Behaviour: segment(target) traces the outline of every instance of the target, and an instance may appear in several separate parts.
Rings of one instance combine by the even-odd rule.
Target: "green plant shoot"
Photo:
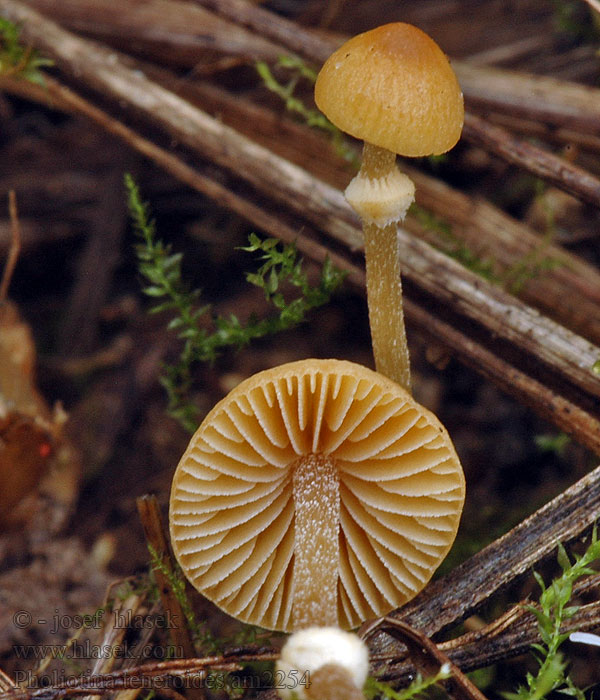
[[[419,673],[409,686],[399,691],[395,690],[389,685],[372,678],[368,678],[364,691],[366,698],[369,700],[379,697],[389,700],[411,700],[414,698],[421,698],[426,691],[441,681],[449,678],[451,674],[448,664],[444,664],[434,676],[423,678]]]
[[[207,318],[211,305],[199,305],[200,290],[193,289],[183,280],[181,267],[182,253],[175,253],[157,237],[155,222],[151,219],[147,204],[142,201],[138,187],[130,175],[125,176],[129,208],[135,231],[140,242],[136,247],[139,271],[147,283],[142,290],[156,302],[151,309],[151,313],[170,312],[174,315],[168,325],[169,330],[176,331],[183,344],[178,360],[174,364],[166,366],[161,380],[168,397],[168,412],[191,432],[197,427],[197,410],[188,400],[193,381],[193,369],[197,363],[213,362],[224,348],[231,347],[239,349],[256,339],[290,329],[305,321],[310,310],[328,303],[332,295],[342,284],[345,274],[334,267],[327,258],[324,263],[318,283],[312,286],[304,270],[295,245],[281,245],[277,239],[262,240],[253,233],[249,238],[249,245],[241,249],[250,252],[260,252],[263,263],[256,273],[247,273],[247,281],[264,291],[266,299],[276,308],[278,314],[265,318],[252,317],[244,324],[235,315]],[[289,301],[281,289],[285,282],[298,289],[299,295]]]
[[[53,65],[52,60],[41,57],[32,47],[22,45],[20,41],[21,28],[4,18],[0,17],[0,75],[27,80],[36,84],[43,85],[43,73],[38,69]]]
[[[517,692],[504,694],[508,700],[541,700],[554,690],[581,700],[586,699],[583,691],[576,687],[566,671],[567,664],[559,648],[568,637],[570,633],[561,631],[565,622],[576,614],[578,607],[569,604],[572,596],[574,583],[580,578],[598,573],[589,565],[600,558],[600,542],[597,538],[597,532],[594,528],[590,545],[584,554],[575,558],[573,564],[562,544],[558,545],[558,561],[563,573],[547,587],[540,575],[534,572],[535,577],[542,591],[539,600],[539,606],[526,606],[536,616],[541,643],[533,645],[533,653],[539,665],[537,674],[527,673],[526,684],[520,686]]]
[[[278,82],[267,63],[259,60],[256,64],[256,69],[266,88],[278,96],[284,102],[286,110],[299,116],[310,127],[319,129],[328,134],[337,154],[351,164],[357,171],[360,165],[360,161],[357,152],[348,146],[345,137],[339,129],[322,114],[319,110],[307,107],[302,100],[295,96],[296,88],[300,79],[304,79],[313,84],[316,80],[317,75],[316,71],[306,65],[301,59],[291,56],[281,56],[278,61],[277,66],[292,71],[292,76],[288,83],[284,85]]]

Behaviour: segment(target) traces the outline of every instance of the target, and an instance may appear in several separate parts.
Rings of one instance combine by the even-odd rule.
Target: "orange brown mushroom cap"
[[[171,491],[170,524],[173,547],[183,571],[196,588],[225,611],[243,621],[272,629],[289,631],[315,625],[335,625],[348,629],[403,604],[423,588],[449,549],[455,537],[464,500],[464,476],[451,441],[436,417],[414,401],[404,389],[376,372],[348,361],[311,359],[288,364],[258,373],[240,384],[212,409],[193,437],[178,466]]]
[[[452,148],[460,137],[464,116],[463,98],[459,84],[446,56],[435,42],[417,27],[400,22],[381,26],[353,37],[331,55],[321,69],[315,87],[315,99],[319,108],[341,130],[357,138],[398,154],[413,157],[444,153]]]

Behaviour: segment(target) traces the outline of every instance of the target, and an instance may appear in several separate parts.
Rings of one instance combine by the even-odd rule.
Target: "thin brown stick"
[[[496,124],[508,130],[531,138],[535,138],[549,144],[561,146],[576,146],[581,150],[590,152],[595,154],[600,153],[600,136],[591,133],[565,127],[555,127],[529,117],[521,117],[513,114],[503,113],[499,112],[487,112],[486,117],[492,124]]]
[[[539,642],[539,630],[536,618],[521,604],[514,606],[490,624],[475,632],[469,632],[449,641],[438,644],[438,648],[465,672],[479,668],[486,667],[512,657],[527,653],[531,649],[531,645]],[[399,685],[406,685],[414,675],[415,667],[407,658],[407,653],[395,644],[394,649],[388,654],[372,653],[371,658],[372,667],[383,680],[387,680]],[[597,629],[600,622],[600,603],[595,602],[590,604],[580,606],[578,612],[563,625],[560,632],[567,633],[577,630],[588,631]]]
[[[7,299],[8,291],[14,270],[17,263],[21,248],[21,241],[20,228],[17,209],[16,195],[14,190],[9,190],[8,199],[9,216],[11,224],[11,242],[6,263],[2,275],[0,282],[0,305]]]
[[[121,63],[117,55],[66,32],[15,0],[0,0],[0,8],[6,15],[22,24],[25,35],[42,48],[51,52],[66,69],[77,74],[79,79],[137,110],[195,151],[244,178],[267,196],[276,199],[292,212],[326,231],[343,245],[356,249],[361,246],[361,235],[341,192],[312,177],[308,173],[239,134]],[[450,306],[459,317],[468,318],[486,331],[486,345],[499,347],[499,340],[518,353],[513,361],[529,366],[533,357],[538,364],[536,371],[551,390],[589,412],[600,394],[600,380],[590,371],[600,352],[594,346],[539,315],[500,290],[495,289],[427,245],[399,231],[400,241],[403,249],[405,279],[439,302]]]
[[[84,676],[48,687],[30,689],[12,688],[0,693],[0,700],[58,700],[63,697],[94,694],[101,695],[117,690],[143,687],[151,690],[154,684],[161,691],[166,678],[171,677],[183,678],[183,685],[188,678],[197,685],[205,678],[208,670],[230,672],[241,670],[242,664],[254,661],[272,661],[277,659],[279,655],[271,650],[260,650],[259,653],[186,659],[144,664],[131,669],[121,670],[95,676]]]
[[[1,668],[0,671],[0,693],[5,693],[5,692],[13,690],[17,688],[16,684],[13,681]]]
[[[238,61],[252,61],[260,59],[274,61],[281,53],[281,48],[259,34],[248,31],[238,24],[233,24],[197,5],[179,0],[146,0],[142,3],[134,2],[115,3],[110,0],[61,0],[60,4],[53,0],[28,0],[28,5],[51,16],[58,22],[76,31],[94,36],[117,47],[136,50],[156,61],[166,61],[172,64],[193,67],[202,62],[211,62],[224,55]]]
[[[316,33],[306,30],[295,23],[244,0],[196,0],[197,3],[211,10],[233,22],[242,25],[299,55],[312,60],[324,61],[332,51],[331,44],[328,40],[320,38]]]
[[[167,577],[160,568],[154,568],[154,574],[158,587],[164,611],[170,621],[169,629],[172,643],[178,651],[179,656],[183,655],[186,658],[193,658],[196,654],[183,610],[179,601],[174,593]],[[136,499],[138,512],[144,531],[147,543],[163,566],[173,569],[159,506],[156,497],[152,495],[145,495]]]
[[[500,352],[500,344],[503,340],[527,353],[534,351],[541,363],[538,369],[541,378],[544,364],[558,371],[564,380],[590,395],[593,401],[600,396],[600,379],[593,376],[592,366],[600,354],[600,350],[591,344],[537,313],[507,293],[487,283],[475,274],[463,268],[457,263],[400,229],[398,234],[407,276],[413,284],[435,297],[437,303],[447,304],[455,311],[479,324],[495,336],[495,346]],[[549,380],[549,386],[553,386],[553,381]],[[565,363],[568,355],[571,359]],[[578,355],[571,355],[574,350]]]
[[[412,233],[451,255],[459,240],[482,260],[493,264],[493,273],[507,289],[552,318],[596,344],[600,344],[600,316],[597,311],[600,300],[600,274],[597,268],[550,241],[548,234],[544,239],[524,223],[513,218],[481,197],[470,196],[449,186],[443,182],[413,169],[407,170],[416,185],[416,202],[427,211],[435,212],[444,225],[451,224],[453,235],[449,238],[438,232],[435,226],[422,221],[418,216],[407,217],[404,225]],[[536,264],[551,260],[552,269],[535,275]],[[518,270],[524,271],[526,282],[520,287],[510,281],[518,282]]]
[[[533,145],[513,135],[501,127],[493,125],[474,115],[466,113],[463,137],[473,144],[480,146],[509,162],[528,171],[554,185],[595,206],[600,206],[600,180],[583,169],[544,149]]]
[[[393,616],[403,620],[430,636],[449,625],[455,624],[474,612],[486,600],[527,573],[537,564],[555,553],[558,542],[566,545],[578,538],[596,522],[600,506],[600,466],[537,511],[509,532],[457,567],[445,577],[431,584],[419,595]]]
[[[119,619],[127,618],[127,616],[135,616],[145,596],[132,593],[127,598],[116,605],[105,626],[103,632],[103,637],[100,646],[104,653],[95,660],[90,674],[94,676],[112,671],[116,660],[120,658],[118,650],[123,649],[122,644],[128,627],[119,623]],[[89,700],[94,696],[89,695]],[[47,656],[49,662],[51,661]]]
[[[495,111],[531,119],[557,127],[564,127],[584,133],[600,135],[600,115],[597,109],[599,90],[589,86],[557,79],[549,76],[528,74],[487,66],[476,66],[464,61],[453,61],[453,65],[464,93],[467,106],[476,111]]]
[[[426,676],[435,675],[443,666],[447,667],[451,675],[452,680],[444,683],[449,696],[461,700],[487,700],[483,694],[462,672],[437,645],[426,636],[406,623],[391,617],[383,617],[373,622],[367,623],[361,627],[358,633],[365,640],[377,632],[385,632],[407,646],[411,660],[419,672]]]

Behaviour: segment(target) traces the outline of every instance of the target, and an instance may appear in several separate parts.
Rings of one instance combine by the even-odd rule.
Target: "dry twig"
[[[274,199],[351,250],[360,249],[362,241],[352,213],[340,192],[233,130],[124,64],[115,53],[72,35],[15,0],[0,0],[0,10],[8,17],[22,24],[25,36],[41,49],[49,53],[68,72],[121,104],[126,104],[200,155],[235,173],[268,197]],[[571,431],[588,446],[599,450],[600,432],[594,411],[600,392],[600,380],[591,372],[600,350],[475,276],[445,256],[400,230],[399,235],[402,248],[407,286],[423,305],[435,304],[436,313],[454,317],[456,327],[470,327],[469,337],[477,334],[479,341],[522,371],[534,361],[537,365],[533,373],[537,381],[541,379],[551,393],[577,406],[587,417],[587,429]],[[529,398],[536,406],[541,401],[533,392]],[[554,411],[552,399],[544,414]]]
[[[463,136],[472,143],[482,147],[501,157],[508,162],[520,167],[554,185],[595,206],[600,206],[600,180],[584,170],[542,148],[533,145],[511,134],[501,127],[485,122],[482,118],[466,113]]]
[[[7,299],[8,291],[12,276],[19,257],[21,246],[21,240],[19,220],[17,210],[16,196],[14,190],[10,190],[8,195],[9,209],[9,214],[11,225],[11,244],[9,248],[8,257],[0,279],[0,305]]]
[[[446,655],[438,646],[422,633],[399,620],[389,617],[384,617],[364,625],[359,629],[359,634],[364,640],[377,632],[385,632],[405,645],[408,649],[410,658],[417,670],[425,676],[435,675],[442,666],[446,665],[451,674],[451,680],[444,683],[449,696],[461,700],[486,700],[483,694]]]
[[[580,537],[595,523],[600,506],[600,466],[537,511],[509,532],[457,567],[446,576],[433,583],[392,617],[403,620],[430,636],[441,630],[457,623],[472,614],[495,594],[517,581],[554,552],[559,542],[565,545]],[[393,647],[386,638],[379,635],[372,645],[373,652],[390,658],[402,654],[401,649]],[[378,669],[394,678],[394,673],[388,662],[383,661]]]
[[[172,643],[183,652],[185,658],[192,658],[196,655],[191,636],[187,627],[184,613],[180,603],[173,591],[166,575],[159,569],[155,568],[154,573],[164,611],[175,624],[168,629],[172,637]],[[137,506],[147,543],[162,564],[171,568],[170,554],[158,502],[155,496],[147,495],[136,499]]]

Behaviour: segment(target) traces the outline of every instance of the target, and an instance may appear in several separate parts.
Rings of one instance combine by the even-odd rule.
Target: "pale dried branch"
[[[197,5],[179,0],[147,0],[143,3],[131,2],[115,3],[110,0],[61,0],[60,4],[52,0],[30,0],[27,4],[51,16],[58,22],[76,31],[97,37],[117,47],[129,49],[133,46],[144,55],[154,60],[163,60],[175,65],[195,66],[202,61],[210,61],[225,55],[245,62],[259,59],[276,60],[281,51],[280,47],[266,39],[237,25],[227,21]]]
[[[559,542],[565,545],[580,537],[595,523],[600,505],[600,466],[584,477],[503,536],[457,567],[446,576],[431,584],[413,600],[392,615],[431,636],[441,630],[457,623],[473,613],[492,596],[531,572],[532,568],[554,553]],[[383,654],[389,659],[402,654],[402,650],[393,646],[385,636],[380,635],[372,646],[374,653]],[[391,669],[383,659],[380,670],[387,674]]]
[[[550,152],[513,135],[503,128],[489,123],[477,116],[466,113],[463,136],[472,143],[488,150],[508,162],[525,169],[548,182],[595,206],[600,206],[600,180],[585,170]]]
[[[199,4],[236,24],[240,24],[265,37],[294,53],[314,61],[323,62],[332,51],[330,42],[313,32],[305,30],[297,24],[273,13],[265,10],[258,5],[242,0],[195,0]]]
[[[50,53],[63,68],[88,85],[96,88],[121,105],[128,105],[149,122],[159,126],[193,151],[241,177],[266,196],[277,201],[352,250],[358,250],[363,242],[353,215],[340,192],[226,126],[136,71],[127,67],[114,52],[72,35],[15,0],[0,0],[0,10],[8,17],[22,24],[25,36],[40,48]],[[600,353],[596,347],[537,313],[507,294],[493,287],[421,241],[416,240],[401,230],[399,236],[403,252],[407,286],[413,295],[423,294],[436,304],[436,314],[455,314],[455,324],[467,324],[483,345],[508,359],[513,366],[543,382],[549,391],[576,406],[587,415],[589,431],[577,437],[598,450],[599,434],[595,409],[600,392],[600,379],[593,374],[592,367]],[[552,411],[552,400],[546,412]],[[533,403],[541,403],[532,395]]]
[[[525,603],[532,605],[528,600],[513,607],[491,623],[474,632],[468,632],[451,640],[438,644],[438,648],[465,672],[479,668],[486,667],[506,659],[528,653],[532,644],[539,643],[539,628],[534,614],[525,608]],[[382,654],[374,653],[371,661],[373,668],[381,672],[381,678],[399,685],[405,685],[415,673],[414,665],[406,658],[406,654],[399,646],[390,653]],[[600,621],[600,603],[594,602],[580,607],[573,617],[566,621],[561,630],[566,633],[573,631],[590,631],[598,628]],[[598,584],[597,577],[594,582],[597,588]],[[577,596],[577,586],[573,594]]]
[[[170,44],[174,62],[192,67],[198,62],[198,53],[177,51],[179,45],[190,46],[197,52],[202,39],[218,51],[236,56],[245,43],[230,40],[240,28],[248,28],[253,40],[267,40],[263,49],[245,50],[246,57],[274,60],[278,53],[295,53],[319,65],[344,41],[344,37],[326,35],[301,26],[245,0],[196,0],[196,4],[213,11],[203,14],[190,7],[173,12],[173,3],[165,0],[153,0],[149,5],[147,18],[142,13],[136,18],[127,14],[135,11],[128,2],[118,8],[108,0],[69,0],[58,5],[51,0],[27,0],[27,4],[42,11],[49,11],[56,20],[74,29],[102,38],[119,37],[126,25],[130,36],[140,33],[147,44],[149,54],[158,57]],[[598,109],[599,89],[568,81],[477,64],[462,60],[453,60],[453,66],[458,75],[468,108],[521,116],[559,127],[565,127],[586,134],[600,134],[600,113]],[[540,37],[531,37],[526,41],[535,43],[535,48],[539,50]],[[215,14],[222,18],[222,24],[216,24]],[[156,35],[156,27],[165,29]]]
[[[467,106],[475,110],[496,111],[501,113],[533,119],[557,127],[563,127],[586,134],[600,134],[600,114],[598,98],[600,91],[596,88],[543,75],[527,74],[489,66],[472,65],[465,61],[452,61],[465,96]]]
[[[407,170],[416,185],[416,202],[428,211],[434,212],[444,223],[452,225],[452,234],[482,261],[489,263],[496,278],[506,281],[505,286],[511,291],[515,291],[511,281],[519,270],[533,270],[517,294],[523,300],[596,344],[600,344],[600,273],[597,268],[562,247],[542,238],[523,222],[512,217],[480,196],[470,196],[436,179],[412,169]],[[434,229],[423,224],[417,218],[409,216],[405,222],[406,228],[437,247],[451,254],[456,240],[444,240]],[[549,268],[535,275],[536,264],[543,265],[545,260]]]

